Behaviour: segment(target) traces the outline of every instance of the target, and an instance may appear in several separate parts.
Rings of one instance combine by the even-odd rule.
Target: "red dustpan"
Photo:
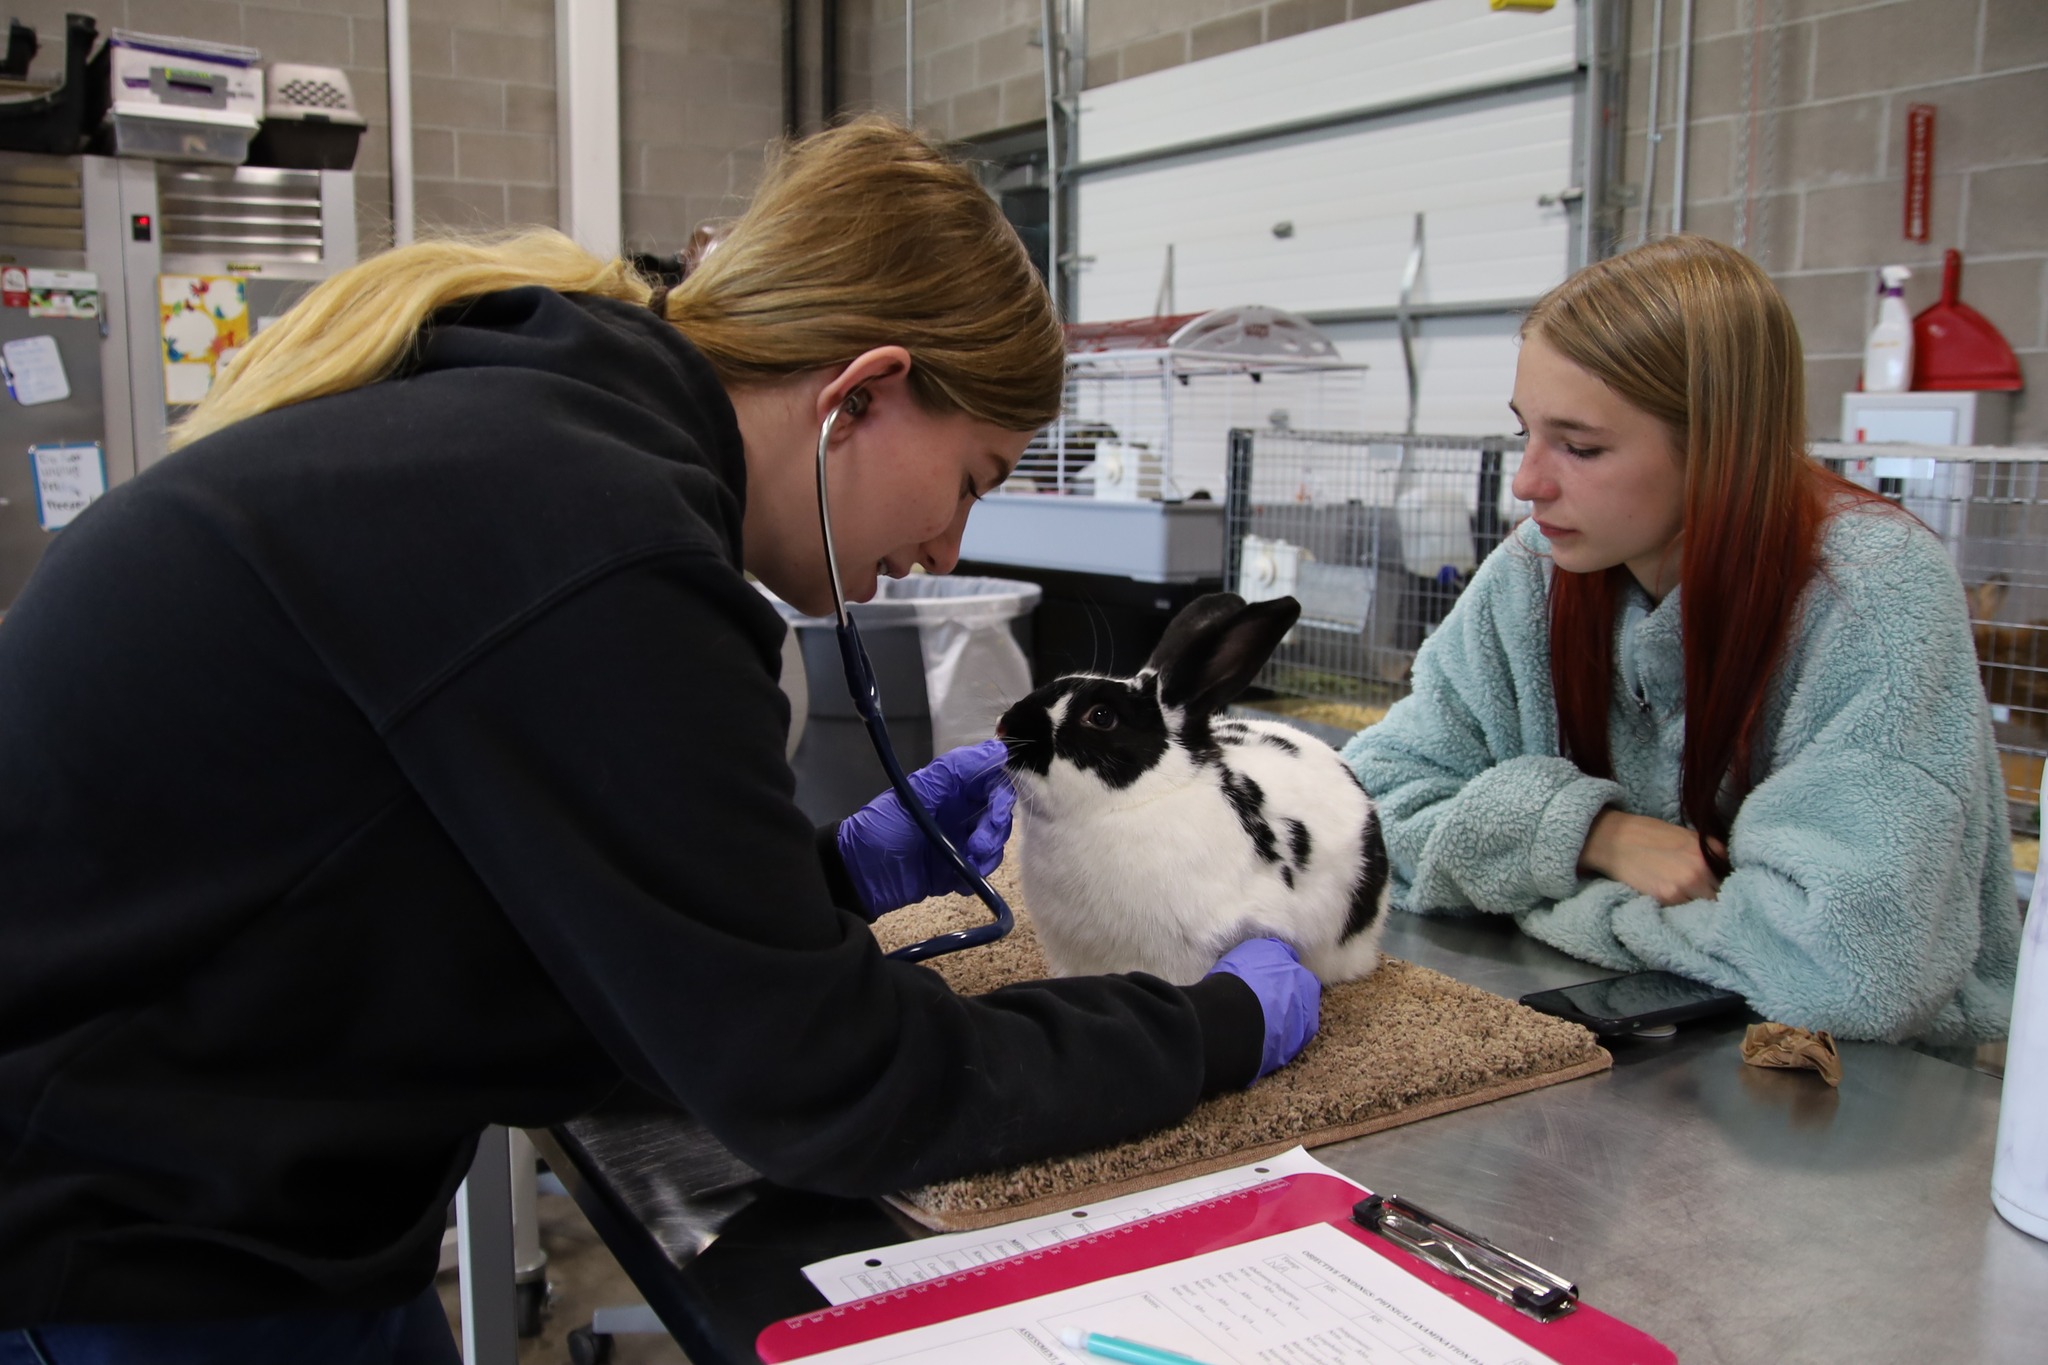
[[[1945,251],[1942,298],[1914,317],[1913,390],[2018,390],[2024,386],[2017,358],[2004,337],[1992,323],[1973,308],[1958,299],[1962,256],[1957,249]]]

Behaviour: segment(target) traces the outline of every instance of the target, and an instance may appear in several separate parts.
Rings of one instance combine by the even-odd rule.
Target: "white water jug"
[[[2037,1238],[2048,1240],[2048,866],[2037,871],[2023,928],[1992,1176],[1992,1201],[1997,1211],[2008,1223]]]

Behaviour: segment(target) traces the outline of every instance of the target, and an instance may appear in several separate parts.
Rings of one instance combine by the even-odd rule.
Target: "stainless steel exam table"
[[[1690,1365],[1802,1362],[2048,1362],[2048,1247],[2004,1224],[1988,1196],[2000,1083],[1961,1054],[1945,1058],[1898,1045],[1845,1043],[1839,1092],[1809,1073],[1764,1071],[1739,1062],[1740,1019],[1682,1029],[1674,1039],[1617,1043],[1614,1070],[1319,1149],[1318,1158],[1377,1190],[1399,1193],[1577,1280],[1587,1301],[1656,1335]],[[753,1361],[752,1338],[767,1322],[823,1304],[798,1271],[808,1261],[913,1236],[873,1202],[811,1196],[758,1182],[690,1119],[652,1110],[583,1119],[535,1138],[659,1318],[697,1365]],[[1504,920],[1423,920],[1395,912],[1385,951],[1509,997],[1602,974],[1523,936]]]

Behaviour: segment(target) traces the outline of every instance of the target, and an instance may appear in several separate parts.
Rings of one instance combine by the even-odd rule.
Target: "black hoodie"
[[[1229,977],[1184,990],[1148,977],[1082,978],[959,999],[928,969],[884,960],[860,918],[832,904],[845,876],[793,803],[778,671],[781,620],[740,573],[744,464],[734,411],[702,356],[643,309],[521,288],[436,319],[400,378],[252,418],[196,443],[104,497],[59,538],[0,630],[0,1324],[263,1314],[400,1304],[431,1281],[446,1208],[485,1123],[543,1127],[582,1113],[628,1080],[684,1105],[757,1169],[800,1187],[865,1194],[1128,1137],[1181,1118],[1203,1095],[1249,1082],[1260,1050],[1258,1002]]]

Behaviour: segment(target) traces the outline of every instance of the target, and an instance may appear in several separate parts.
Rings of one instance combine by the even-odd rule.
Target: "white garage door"
[[[1424,247],[1408,303],[1417,317],[1418,429],[1424,432],[1492,432],[1504,427],[1514,361],[1515,311],[1563,278],[1585,246],[1579,215],[1559,194],[1580,184],[1582,86],[1576,6],[1568,0],[1548,13],[1494,12],[1484,0],[1433,0],[1093,90],[1080,102],[1073,316],[1086,322],[1149,315],[1160,302],[1171,256],[1171,312],[1253,303],[1295,310],[1321,322],[1349,357],[1372,365],[1363,424],[1398,431],[1407,419],[1408,392],[1394,314],[1420,214]]]

